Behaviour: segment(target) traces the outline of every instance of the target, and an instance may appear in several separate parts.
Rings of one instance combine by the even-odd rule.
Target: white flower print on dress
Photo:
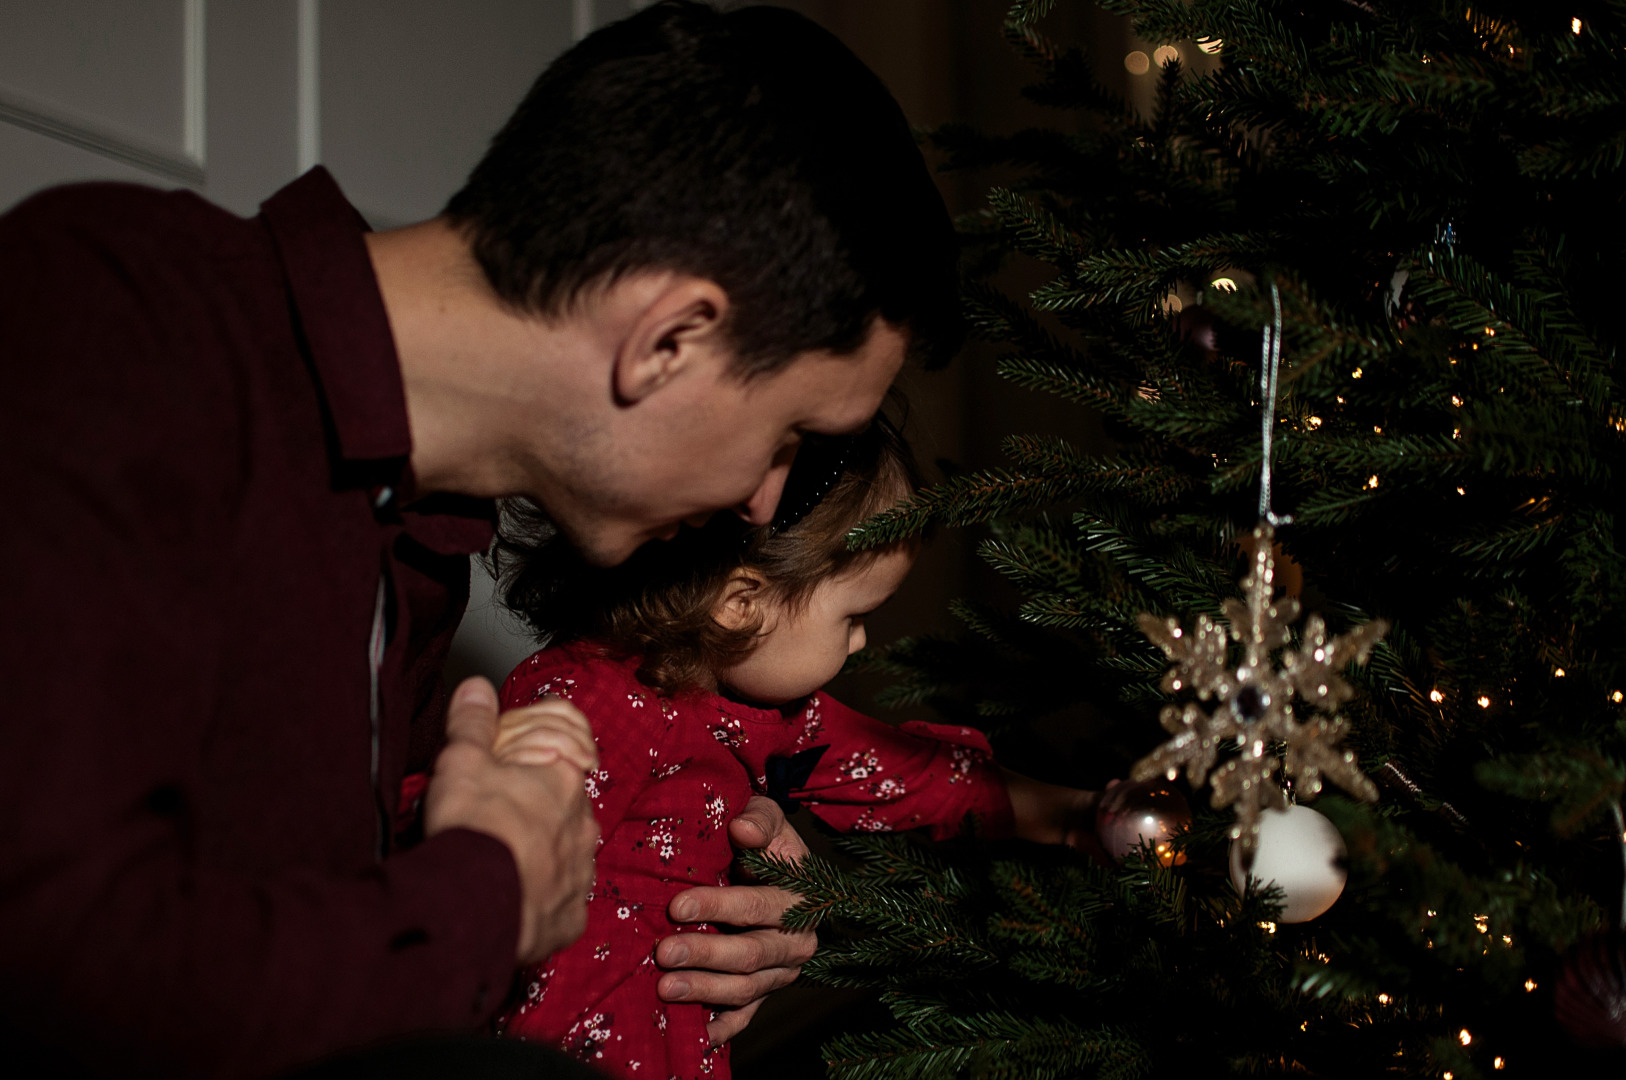
[[[853,752],[843,761],[836,765],[836,769],[839,774],[851,780],[860,780],[867,779],[880,768],[881,762],[873,747],[867,750]]]
[[[728,803],[726,797],[715,792],[710,784],[703,785],[704,802],[698,839],[705,840],[721,829],[728,811]]]
[[[895,801],[907,794],[907,789],[902,777],[890,777],[869,786],[869,790],[878,800],[888,802]]]
[[[876,815],[874,807],[866,807],[860,815],[853,823],[851,827],[853,831],[876,833],[893,831],[891,824]]]
[[[555,676],[538,685],[532,693],[530,701],[534,702],[548,696],[554,696],[567,700],[571,700],[576,683],[574,679],[562,676]]]
[[[819,698],[815,696],[810,698],[803,717],[803,726],[801,734],[797,740],[797,744],[810,743],[822,733],[824,727],[822,719]]]
[[[612,1036],[613,1014],[598,1013],[578,1020],[567,1032],[562,1042],[563,1047],[566,1051],[584,1062],[592,1058],[602,1058],[604,1047]]]
[[[669,864],[680,852],[675,826],[682,824],[683,819],[679,817],[657,817],[649,820],[645,837],[635,843],[634,850],[641,848],[651,851],[664,864]]]
[[[584,789],[589,799],[593,801],[598,808],[603,809],[602,799],[604,792],[612,787],[611,775],[607,769],[600,768],[588,773],[584,780]]]
[[[733,749],[739,748],[745,741],[742,720],[722,713],[711,727],[711,733],[717,741]]]
[[[659,753],[657,749],[651,748],[648,753],[651,759],[650,777],[657,781],[669,778],[682,770],[689,759],[680,762],[670,763],[662,763],[659,759]]]
[[[626,694],[630,707],[636,709],[645,707],[647,700],[646,695],[639,691],[633,691]]]
[[[986,760],[986,755],[976,749],[954,745],[951,749],[951,758],[949,767],[948,782],[952,784],[965,780],[976,766]]]

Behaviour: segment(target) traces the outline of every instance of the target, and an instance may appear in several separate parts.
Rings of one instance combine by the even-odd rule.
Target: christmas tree
[[[953,167],[1015,166],[1017,176],[964,224],[976,258],[969,313],[1009,381],[1078,404],[1080,429],[1104,420],[1111,445],[1012,432],[1001,467],[958,474],[858,531],[854,543],[882,543],[934,523],[984,530],[980,554],[1021,591],[1017,605],[960,603],[963,636],[901,641],[872,659],[898,678],[891,697],[1000,734],[1084,706],[1111,719],[1118,776],[1167,739],[1143,772],[1185,771],[1196,819],[1170,852],[1145,846],[1107,865],[1066,849],[972,839],[935,850],[902,836],[846,839],[857,866],[756,864],[808,898],[795,915],[826,937],[810,978],[883,989],[895,1026],[837,1037],[825,1048],[833,1077],[1270,1075],[1452,1077],[1614,1075],[1622,1071],[1622,854],[1626,847],[1626,563],[1615,472],[1626,465],[1626,409],[1615,381],[1626,213],[1626,4],[1385,0],[1108,0],[1162,61],[1154,106],[1138,110],[1103,85],[1099,68],[1123,59],[1044,36],[1053,0],[1026,0],[1010,10],[1005,33],[1036,69],[1028,97],[1055,110],[1055,125],[1000,138],[949,128],[934,137]],[[1343,895],[1310,921],[1285,922],[1291,888],[1232,885],[1228,851],[1261,802],[1294,797],[1334,822],[1347,849]],[[1320,797],[1302,745],[1263,722],[1238,641],[1195,689],[1170,662],[1198,636],[1245,630],[1244,580],[1266,625],[1256,675],[1292,669],[1350,694],[1293,704],[1328,769]],[[1218,807],[1186,749],[1201,735],[1232,785]],[[1014,258],[1044,265],[1044,284],[1014,293],[997,285]],[[1280,516],[1274,534],[1253,537],[1263,509]]]

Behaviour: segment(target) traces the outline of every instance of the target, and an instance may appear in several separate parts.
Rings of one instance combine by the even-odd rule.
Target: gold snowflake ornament
[[[1274,528],[1263,522],[1254,531],[1253,567],[1242,582],[1244,600],[1226,599],[1221,622],[1199,614],[1194,629],[1183,629],[1177,619],[1140,614],[1138,622],[1145,635],[1175,663],[1161,683],[1165,693],[1193,692],[1198,700],[1164,707],[1159,720],[1173,737],[1137,763],[1130,774],[1136,780],[1175,776],[1183,768],[1194,787],[1211,780],[1213,807],[1235,806],[1236,819],[1231,836],[1241,839],[1244,854],[1252,859],[1262,810],[1286,806],[1286,794],[1274,775],[1279,768],[1310,799],[1320,792],[1324,777],[1365,800],[1376,800],[1377,791],[1350,751],[1339,747],[1348,725],[1336,711],[1354,692],[1339,673],[1350,661],[1363,665],[1388,626],[1377,619],[1340,636],[1328,637],[1323,619],[1313,614],[1306,620],[1299,646],[1271,657],[1290,643],[1290,628],[1301,612],[1297,599],[1274,599]],[[1232,745],[1240,751],[1215,768],[1220,749]],[[1241,644],[1241,663],[1233,662],[1233,642]],[[1295,697],[1302,702],[1303,722],[1295,717]]]

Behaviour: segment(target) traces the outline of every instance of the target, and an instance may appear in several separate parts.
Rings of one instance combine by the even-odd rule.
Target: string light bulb
[[[1210,282],[1210,287],[1223,292],[1235,292],[1238,287],[1236,282],[1233,278],[1226,276],[1222,276],[1217,278]]]
[[[1491,706],[1491,699],[1485,695],[1480,695],[1476,700],[1478,705],[1482,708],[1487,709]]]
[[[1524,989],[1528,992],[1532,992],[1536,990],[1538,985],[1535,980],[1526,978],[1528,979],[1524,983]]]
[[[1618,704],[1625,700],[1626,700],[1626,694],[1623,694],[1621,691],[1617,690],[1612,693],[1611,698],[1613,702]]]
[[[1382,1005],[1388,1005],[1392,998],[1386,993],[1379,993],[1377,996],[1377,1001]]]
[[[1571,31],[1573,35],[1581,35],[1583,28],[1583,20],[1579,17],[1573,17],[1571,21]]]
[[[1496,1070],[1503,1070],[1505,1067],[1505,1061],[1503,1057],[1498,1056],[1493,1059],[1493,1068]]]
[[[1472,1044],[1472,1036],[1468,1029],[1464,1028],[1458,1032],[1457,1038],[1461,1045],[1466,1046]]]
[[[1429,696],[1430,700],[1437,704],[1444,702],[1444,694],[1437,688],[1430,691]]]
[[[1559,667],[1554,669],[1554,676],[1557,678],[1562,678],[1566,676],[1565,668]]]

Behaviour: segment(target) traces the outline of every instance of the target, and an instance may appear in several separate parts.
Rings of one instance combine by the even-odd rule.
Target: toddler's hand
[[[1095,809],[1101,793],[1046,783],[1001,767],[1014,814],[1016,834],[1022,838],[1044,843],[1061,843],[1099,857],[1102,853],[1094,828]]]
[[[498,718],[498,734],[492,749],[493,757],[505,764],[544,765],[563,760],[578,768],[585,774],[598,768],[597,749],[588,720],[575,706],[559,698],[547,697],[532,705],[507,711]]]

